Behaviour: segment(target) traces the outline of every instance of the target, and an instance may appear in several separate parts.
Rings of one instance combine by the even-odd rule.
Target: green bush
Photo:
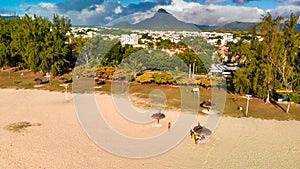
[[[173,84],[175,83],[175,79],[168,73],[164,72],[160,73],[155,73],[153,74],[154,80],[155,83],[158,84]]]
[[[136,81],[143,84],[146,83],[150,83],[154,82],[154,80],[153,73],[145,72],[146,73],[141,74],[143,75],[137,76]]]
[[[170,74],[166,72],[158,73],[148,72],[146,72],[136,78],[136,81],[143,84],[146,83],[153,83],[153,82],[157,84],[175,84],[175,79]]]
[[[293,93],[292,96],[292,100],[294,103],[298,103],[299,105],[300,101],[300,93]]]

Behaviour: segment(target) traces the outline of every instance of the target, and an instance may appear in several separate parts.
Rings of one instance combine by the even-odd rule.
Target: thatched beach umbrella
[[[210,131],[207,127],[206,129],[205,127],[200,125],[200,123],[198,123],[198,125],[193,128],[193,131],[199,134],[211,135],[212,131],[211,133],[211,129]]]
[[[64,83],[68,82],[68,79],[64,77],[60,77],[59,80],[60,82]]]
[[[37,78],[34,79],[34,81],[38,84],[40,84],[42,81],[42,79],[41,79],[37,77]]]
[[[202,106],[208,109],[208,110],[212,108],[215,108],[216,106],[214,103],[209,100],[209,101],[204,103]]]
[[[103,79],[95,78],[95,82],[98,86],[99,85],[105,84],[105,79]]]
[[[164,114],[160,112],[158,113],[156,113],[152,115],[152,118],[157,119],[157,124],[159,124],[159,120],[165,118],[165,114]]]

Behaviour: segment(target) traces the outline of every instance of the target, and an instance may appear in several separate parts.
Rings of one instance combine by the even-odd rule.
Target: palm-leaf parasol
[[[159,124],[159,120],[165,118],[165,114],[164,114],[160,112],[158,113],[156,113],[152,115],[152,118],[157,119],[157,124]]]
[[[215,108],[216,106],[214,103],[209,100],[209,101],[204,103],[202,106],[208,109],[208,110],[212,108]]]
[[[42,81],[42,79],[41,79],[37,77],[37,78],[34,79],[34,81],[38,84],[40,84]]]
[[[68,82],[68,79],[64,77],[60,77],[59,80],[60,82],[64,83]]]
[[[212,134],[211,130],[208,130],[210,129],[203,127],[205,126],[201,126],[198,122],[198,125],[193,128],[193,131],[199,134],[211,135]]]

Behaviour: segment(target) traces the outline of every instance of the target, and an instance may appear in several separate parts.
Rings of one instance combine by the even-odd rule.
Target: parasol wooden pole
[[[253,95],[245,95],[247,96],[247,100],[246,113],[245,112],[246,117],[247,117],[249,105],[249,103],[250,97]]]
[[[68,85],[66,85],[65,90],[66,88],[65,94],[66,92],[66,100],[68,100]]]

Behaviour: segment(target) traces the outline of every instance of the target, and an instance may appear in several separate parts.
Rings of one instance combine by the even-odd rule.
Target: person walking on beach
[[[191,139],[195,141],[195,145],[196,143],[197,145],[196,136],[195,132],[192,132],[191,138],[193,138]]]
[[[168,125],[168,132],[170,130],[171,126],[171,122],[169,122]]]

